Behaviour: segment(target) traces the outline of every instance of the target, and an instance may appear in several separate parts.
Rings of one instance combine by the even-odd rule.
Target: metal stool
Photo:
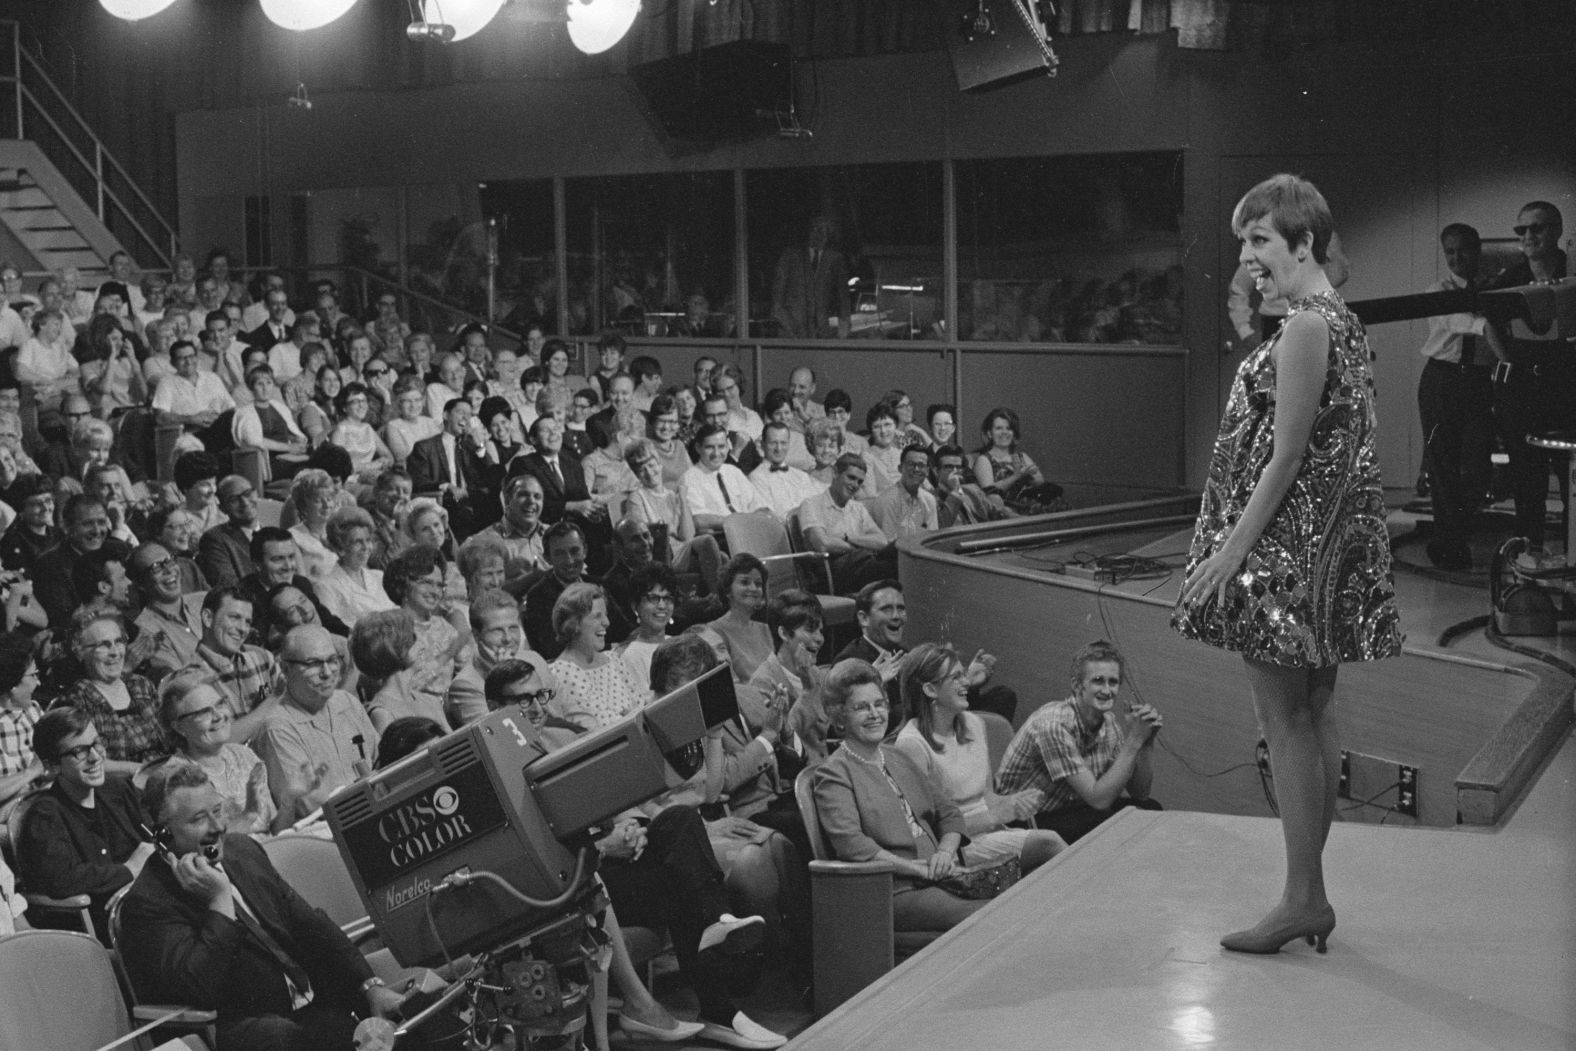
[[[1525,440],[1529,445],[1555,452],[1565,452],[1567,478],[1565,516],[1566,523],[1565,550],[1567,568],[1576,565],[1576,515],[1572,514],[1573,504],[1576,504],[1576,429],[1558,429],[1539,433],[1528,434]]]

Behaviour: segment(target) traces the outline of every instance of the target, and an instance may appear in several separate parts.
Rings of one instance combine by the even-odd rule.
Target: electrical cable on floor
[[[1491,618],[1485,629],[1485,636],[1494,644],[1510,651],[1545,663],[1561,671],[1567,675],[1576,678],[1576,666],[1552,654],[1513,642],[1499,633]]]
[[[1436,645],[1442,648],[1448,648],[1455,639],[1462,635],[1477,629],[1486,627],[1491,621],[1491,615],[1484,615],[1468,619],[1448,627],[1439,635]]]
[[[1376,806],[1376,800],[1391,791],[1400,788],[1401,783],[1399,780],[1374,794],[1366,799],[1352,802],[1348,805],[1339,809],[1343,814],[1363,807]],[[1394,810],[1394,807],[1380,808]]]

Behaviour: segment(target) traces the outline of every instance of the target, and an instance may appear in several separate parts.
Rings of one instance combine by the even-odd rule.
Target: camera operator
[[[142,868],[123,904],[121,943],[129,973],[142,998],[216,1010],[219,1044],[231,1051],[350,1050],[359,1012],[388,1016],[397,1011],[401,997],[375,977],[359,951],[325,914],[306,903],[274,870],[261,847],[246,836],[225,834],[222,800],[203,768],[177,761],[154,771],[142,793],[143,807],[154,822],[158,856]]]
[[[735,1006],[728,992],[738,987],[741,956],[759,947],[766,926],[761,916],[736,917],[729,913],[722,871],[712,848],[705,823],[693,806],[670,806],[646,823],[642,817],[622,816],[594,842],[600,858],[599,872],[622,924],[668,929],[681,971],[696,993],[700,1005],[701,1037],[732,1047],[767,1050],[786,1044],[786,1038],[758,1024]],[[505,660],[489,672],[483,685],[490,710],[518,703],[536,743],[548,752],[573,740],[577,733],[546,713],[553,691],[543,686],[539,671],[527,661]],[[626,1031],[663,1039],[625,1016],[620,1019]]]

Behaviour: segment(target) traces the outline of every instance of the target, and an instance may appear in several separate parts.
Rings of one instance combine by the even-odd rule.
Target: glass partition
[[[760,170],[748,171],[746,181],[751,336],[791,338],[943,338],[943,181],[940,161]]]
[[[1181,220],[1182,204],[1182,155],[1176,152],[1062,157],[999,158],[956,162],[959,339],[1009,342],[1180,343],[1182,319]]]
[[[567,330],[572,334],[589,334],[612,328],[633,335],[723,338],[734,336],[734,228],[733,175],[730,170],[566,180],[565,188],[570,314]]]
[[[479,190],[482,214],[498,221],[499,261],[497,276],[497,316],[500,326],[525,336],[533,325],[541,327],[544,335],[557,331],[557,299],[556,246],[552,179],[489,182]]]

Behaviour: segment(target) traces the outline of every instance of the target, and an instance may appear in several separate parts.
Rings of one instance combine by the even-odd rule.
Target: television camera
[[[520,705],[504,707],[345,789],[325,805],[325,815],[353,881],[383,942],[403,966],[438,966],[461,971],[451,985],[393,1032],[396,1039],[420,1028],[444,1010],[467,1019],[469,1047],[488,1047],[491,1033],[512,1028],[522,1047],[577,1047],[594,970],[605,969],[609,944],[596,919],[608,903],[594,874],[593,828],[692,775],[701,766],[700,745],[708,730],[738,716],[728,665],[723,665],[614,724],[548,753]]]

